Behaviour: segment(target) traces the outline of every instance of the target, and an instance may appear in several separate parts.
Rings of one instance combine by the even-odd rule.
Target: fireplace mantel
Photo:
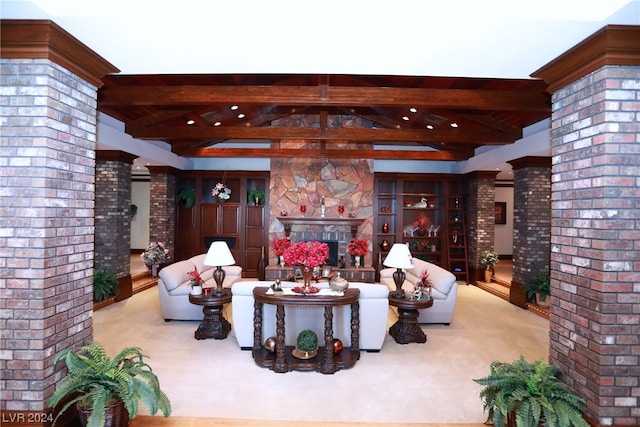
[[[365,218],[349,218],[305,217],[295,217],[277,216],[277,218],[284,226],[286,237],[290,237],[291,229],[292,225],[301,225],[340,226],[350,227],[352,238],[356,238],[359,226],[365,221]]]

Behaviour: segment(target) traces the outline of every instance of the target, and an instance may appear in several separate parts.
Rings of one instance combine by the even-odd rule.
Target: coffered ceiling
[[[550,98],[542,81],[531,79],[503,79],[442,77],[291,74],[200,74],[196,75],[111,75],[104,78],[104,85],[99,91],[98,110],[124,122],[126,133],[139,140],[161,140],[170,144],[174,153],[186,157],[281,157],[318,155],[383,159],[460,160],[471,158],[477,146],[509,144],[521,138],[523,128],[549,117],[551,113]],[[303,151],[265,146],[258,148],[249,142],[277,142],[290,140],[318,142],[313,149]],[[369,152],[337,149],[346,141],[372,143]],[[222,142],[234,142],[232,149],[219,147]]]

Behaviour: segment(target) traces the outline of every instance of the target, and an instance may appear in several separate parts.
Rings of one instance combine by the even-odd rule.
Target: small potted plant
[[[356,239],[348,245],[348,250],[350,254],[354,257],[354,267],[361,267],[361,257],[365,256],[368,252],[368,244],[367,240],[363,239]]]
[[[540,360],[531,363],[521,358],[511,363],[495,361],[491,363],[489,376],[473,380],[479,384],[485,386],[480,393],[484,410],[488,412],[487,423],[491,422],[496,426],[503,426],[506,419],[509,426],[522,427],[537,427],[541,425],[548,427],[589,427],[581,412],[585,403],[585,399],[573,393],[559,380],[560,370],[554,365],[545,364]]]
[[[542,307],[550,307],[550,277],[546,275],[539,275],[532,278],[527,282],[525,286],[525,290],[529,299],[533,301],[535,297],[536,304]]]
[[[291,243],[289,239],[285,238],[274,240],[273,244],[274,252],[278,258],[278,262],[282,267],[286,266],[283,258],[285,251],[291,247]]]
[[[194,264],[194,269],[187,274],[192,277],[190,284],[192,288],[190,292],[191,295],[201,295],[203,292],[203,286],[204,282],[199,273],[196,266]]]
[[[101,344],[93,342],[75,351],[64,349],[55,356],[54,362],[64,361],[69,372],[61,380],[53,394],[47,402],[52,408],[62,402],[66,402],[56,417],[56,422],[61,414],[74,405],[77,407],[81,424],[88,427],[117,426],[127,426],[130,419],[136,418],[140,401],[146,405],[153,416],[160,410],[166,418],[171,414],[171,405],[167,396],[160,388],[159,380],[145,361],[146,357],[138,347],[129,347],[124,349],[111,360]]]
[[[493,251],[489,250],[481,253],[479,262],[481,267],[485,269],[485,282],[489,283],[491,282],[491,278],[493,274],[495,265],[499,262],[499,257],[497,253]]]
[[[119,292],[118,285],[118,281],[115,273],[102,270],[95,270],[93,278],[93,287],[94,303],[98,303],[106,301],[117,296]]]
[[[304,330],[297,336],[296,348],[294,349],[292,354],[296,357],[302,359],[308,359],[313,358],[317,354],[318,342],[317,334],[310,330]]]
[[[265,190],[263,189],[255,188],[257,189],[252,189],[248,194],[248,200],[252,202],[254,202],[255,206],[258,206],[265,203]]]
[[[196,192],[195,188],[191,187],[182,188],[178,193],[176,197],[176,204],[184,203],[186,208],[190,208],[195,205],[196,197]]]

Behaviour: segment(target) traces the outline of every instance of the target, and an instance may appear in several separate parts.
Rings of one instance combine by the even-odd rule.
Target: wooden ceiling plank
[[[241,104],[338,106],[368,106],[405,107],[467,109],[472,108],[480,110],[522,110],[551,112],[549,95],[543,93],[526,91],[501,91],[461,89],[440,89],[372,87],[327,87],[325,97],[323,88],[300,86],[149,86],[120,86],[118,87],[106,87],[100,91],[99,101],[103,106],[119,105],[179,105]]]
[[[448,152],[434,151],[406,150],[345,150],[327,149],[323,151],[319,149],[254,148],[200,148],[198,149],[186,149],[175,153],[179,155],[189,157],[219,157],[258,158],[312,158],[316,157],[339,158],[395,159],[398,160],[405,160],[409,159],[418,160],[454,161],[466,159],[464,156],[457,156]]]
[[[211,140],[250,139],[291,139],[363,141],[438,142],[466,142],[484,145],[511,143],[520,138],[520,132],[509,133],[490,131],[482,131],[467,133],[455,130],[440,131],[436,130],[378,129],[327,128],[323,131],[319,128],[244,127],[186,127],[182,128],[170,127],[154,127],[134,128],[126,126],[125,131],[135,138],[166,140],[176,139]]]

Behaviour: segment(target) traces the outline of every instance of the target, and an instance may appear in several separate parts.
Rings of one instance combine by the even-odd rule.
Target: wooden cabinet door
[[[258,277],[258,267],[262,253],[262,248],[265,244],[264,232],[265,228],[265,213],[264,206],[247,206],[246,211],[246,219],[244,240],[245,244],[245,251],[244,264],[247,277]],[[265,252],[269,249],[265,247]]]

